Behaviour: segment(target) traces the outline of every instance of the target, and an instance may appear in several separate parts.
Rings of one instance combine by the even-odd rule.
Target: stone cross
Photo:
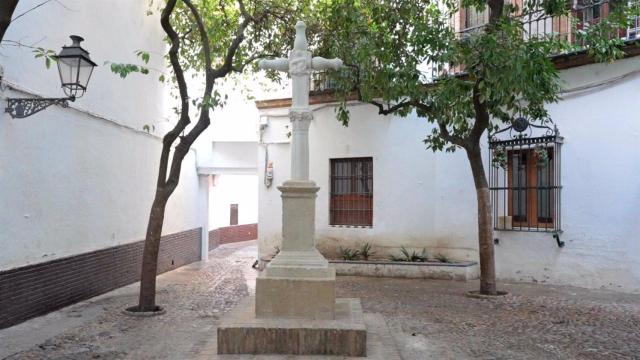
[[[341,59],[327,59],[320,57],[312,57],[308,47],[306,36],[306,24],[299,20],[295,26],[296,35],[293,48],[290,53],[288,58],[279,58],[259,61],[260,69],[267,69],[288,72],[292,79],[292,105],[289,111],[292,127],[291,170],[291,179],[304,181],[309,179],[309,156],[308,131],[313,115],[309,105],[310,76],[313,70],[339,69],[343,63]]]
[[[335,297],[335,272],[315,246],[315,201],[319,187],[309,179],[309,152],[308,133],[313,114],[309,104],[310,76],[313,70],[338,69],[342,66],[342,60],[312,57],[308,47],[304,22],[300,21],[296,24],[296,35],[294,45],[288,57],[260,61],[259,68],[288,72],[292,79],[292,105],[289,111],[292,128],[291,157],[291,178],[277,188],[281,191],[282,203],[282,246],[279,252],[259,275],[256,281],[256,303],[255,308],[256,318],[273,318],[334,319],[336,302]]]

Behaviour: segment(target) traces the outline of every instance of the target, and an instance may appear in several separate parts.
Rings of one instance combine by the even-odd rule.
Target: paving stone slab
[[[316,355],[366,356],[367,331],[359,299],[336,299],[336,318],[332,320],[324,319],[313,320],[307,319],[289,319],[255,318],[255,297],[248,297],[222,320],[217,332],[218,354],[271,354]]]

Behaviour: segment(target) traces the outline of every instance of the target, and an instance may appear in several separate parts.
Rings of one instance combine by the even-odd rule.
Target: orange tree
[[[306,1],[281,0],[267,1],[253,0],[222,0],[218,1],[200,0],[155,0],[161,12],[160,22],[170,46],[166,55],[169,63],[171,76],[166,79],[163,74],[160,81],[169,81],[173,84],[179,105],[175,110],[178,118],[174,127],[164,135],[162,145],[154,200],[151,206],[144,245],[139,302],[131,311],[156,311],[156,279],[159,247],[167,202],[179,184],[182,162],[195,141],[210,124],[213,110],[224,105],[226,96],[218,86],[223,79],[235,73],[241,73],[246,69],[256,69],[254,63],[260,58],[284,52],[294,35],[292,25],[299,16],[305,16]],[[124,78],[132,72],[150,73],[144,66],[128,64],[111,64],[111,70]],[[202,76],[204,87],[198,95],[190,91],[185,73]],[[149,61],[149,53],[140,50],[138,54],[145,63]]]
[[[337,84],[337,96],[341,101],[337,111],[338,119],[346,125],[349,120],[347,101],[355,92],[358,100],[375,105],[381,115],[394,114],[404,117],[413,112],[434,125],[423,142],[433,151],[464,150],[468,159],[476,192],[480,270],[480,293],[493,295],[497,294],[494,253],[492,218],[489,187],[482,159],[481,140],[486,131],[512,122],[518,113],[542,124],[550,120],[545,104],[558,101],[561,89],[558,72],[551,60],[553,55],[576,48],[558,36],[524,37],[527,17],[521,16],[522,12],[541,11],[547,16],[568,16],[566,0],[524,0],[523,9],[518,9],[502,0],[464,0],[460,3],[450,0],[436,2],[427,0],[380,1],[376,0],[328,0],[322,2],[321,16],[317,19],[315,45],[324,56],[343,58],[348,68],[332,75]],[[581,39],[580,45],[599,61],[611,61],[624,55],[621,49],[624,42],[610,35],[627,26],[638,10],[620,5],[607,19],[584,30],[574,31]],[[450,21],[460,8],[488,11],[488,21],[484,26],[463,35],[457,34]]]

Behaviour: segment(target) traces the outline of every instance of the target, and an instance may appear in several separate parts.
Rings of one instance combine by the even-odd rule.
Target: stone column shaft
[[[291,180],[298,181],[307,181],[309,177],[309,129],[313,114],[309,108],[303,109],[292,109],[289,112],[292,128],[291,153]]]

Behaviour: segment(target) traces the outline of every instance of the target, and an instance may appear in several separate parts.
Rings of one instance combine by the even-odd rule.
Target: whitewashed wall
[[[373,106],[356,104],[351,107],[351,125],[345,129],[336,121],[333,105],[317,106],[310,131],[311,177],[322,188],[318,194],[316,227],[319,247],[329,252],[340,246],[353,246],[368,241],[378,248],[379,253],[394,252],[401,246],[429,249],[430,254],[443,253],[457,259],[477,259],[476,199],[471,174],[464,151],[448,154],[427,152],[422,141],[430,129],[426,121],[414,117],[402,118],[380,117]],[[636,105],[640,99],[640,75],[635,73],[611,85],[573,94],[560,103],[548,106],[565,139],[562,151],[562,213],[564,249],[558,248],[550,234],[512,233],[495,233],[501,244],[495,247],[498,275],[501,279],[543,282],[590,287],[603,287],[640,293],[640,221],[640,118]],[[373,156],[374,211],[372,228],[341,228],[328,225],[329,158]],[[262,185],[261,176],[259,196],[259,236],[261,253],[271,253],[281,238],[281,199],[275,186],[268,189]],[[289,145],[281,143],[287,122],[286,109],[272,109],[261,112],[269,117],[269,130],[263,134],[263,141],[269,144],[269,154],[275,165],[275,184],[280,184],[289,177]],[[590,65],[563,71],[562,76],[567,89],[611,79],[638,69],[640,58],[619,61],[612,65]],[[259,163],[264,159],[264,146],[260,146]]]
[[[87,94],[65,109],[54,106],[26,119],[12,119],[3,111],[0,117],[0,259],[0,270],[144,239],[149,210],[154,193],[162,131],[167,125],[167,89],[157,81],[157,74],[148,76],[135,74],[124,80],[113,74],[103,62],[136,62],[134,51],[141,49],[152,53],[151,68],[164,69],[161,57],[165,47],[157,15],[146,17],[147,1],[92,0],[61,0],[48,3],[26,15],[11,25],[5,38],[59,51],[62,45],[69,44],[68,34],[82,35],[86,40],[83,44],[98,65],[92,76]],[[5,82],[25,91],[4,90],[0,95],[4,110],[6,97],[63,96],[55,66],[47,71],[41,59],[34,59],[30,49],[2,46],[0,63],[4,68]],[[196,212],[198,185],[194,151],[184,161],[180,185],[167,206],[164,234],[199,227]],[[40,3],[36,0],[21,0],[16,10],[18,14]],[[156,125],[156,131],[152,136],[141,130],[145,124]]]
[[[562,216],[564,248],[557,248],[550,238],[521,233],[499,234],[502,243],[496,248],[498,272],[502,278],[609,288],[640,292],[640,173],[640,116],[637,105],[640,101],[640,58],[632,58],[609,65],[599,64],[570,69],[561,73],[568,89],[605,81],[635,71],[636,73],[610,85],[566,96],[564,101],[549,106],[552,118],[556,120],[565,142],[562,148]]]
[[[258,223],[258,177],[256,174],[252,175],[242,175],[224,174],[215,176],[214,184],[211,190],[210,213],[209,228],[213,229],[230,226],[230,204],[238,204],[238,225]]]

